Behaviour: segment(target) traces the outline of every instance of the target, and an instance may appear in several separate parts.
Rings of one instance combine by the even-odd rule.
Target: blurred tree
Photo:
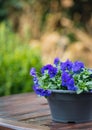
[[[7,19],[8,16],[12,13],[14,13],[11,11],[18,11],[22,9],[22,2],[19,0],[8,0],[10,1],[4,0],[0,0],[0,21]]]
[[[40,37],[41,33],[43,33],[44,30],[48,28],[52,30],[59,30],[63,27],[62,22],[62,18],[63,16],[72,19],[77,27],[82,26],[91,34],[92,32],[92,15],[91,17],[92,11],[92,0],[0,0],[0,21],[7,20],[5,19],[9,19],[12,21],[13,25],[15,31],[18,31],[23,30],[22,27],[25,30],[24,24],[29,28],[32,37]],[[23,22],[24,20],[24,23]]]
[[[71,8],[70,11],[70,15],[72,19],[75,23],[75,24],[79,25],[80,24],[84,26],[85,28],[85,30],[86,28],[88,32],[92,34],[92,0],[74,0],[74,4]]]

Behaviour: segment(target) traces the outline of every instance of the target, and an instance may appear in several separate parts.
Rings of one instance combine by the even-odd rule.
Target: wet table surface
[[[19,94],[10,96],[0,97],[0,130],[92,130],[92,122],[80,123],[79,124],[73,123],[58,123],[51,120],[51,116],[49,108],[47,101],[44,97],[38,97],[36,94],[32,93],[27,93],[25,94]]]

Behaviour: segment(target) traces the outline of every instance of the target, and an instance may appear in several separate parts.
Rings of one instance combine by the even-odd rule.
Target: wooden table
[[[0,130],[92,130],[92,122],[82,123],[78,124],[74,123],[57,123],[52,121],[51,118],[51,117],[48,104],[47,105],[47,100],[43,97],[39,97],[35,95],[37,94],[32,93],[28,93],[26,94],[20,94],[11,96],[1,97],[0,98]]]

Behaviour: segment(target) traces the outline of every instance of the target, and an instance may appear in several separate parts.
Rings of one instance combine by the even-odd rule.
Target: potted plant
[[[71,62],[73,61],[67,60],[65,62],[61,62],[59,58],[55,58],[54,61],[53,65],[49,64],[46,65],[41,68],[41,72],[40,74],[36,72],[35,68],[31,68],[30,73],[33,77],[34,84],[33,88],[37,95],[43,96],[47,98],[50,107],[52,118],[52,120],[59,122],[84,122],[91,121],[92,119],[92,69],[89,69],[85,67],[83,62],[79,61]]]

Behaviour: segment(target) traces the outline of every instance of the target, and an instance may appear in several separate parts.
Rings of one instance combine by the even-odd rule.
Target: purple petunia
[[[60,62],[59,58],[55,58],[54,60],[54,64],[57,66]]]
[[[37,95],[44,96],[50,96],[51,92],[52,91],[46,90],[45,90],[36,86],[33,86],[33,89]]]
[[[69,60],[66,60],[68,61],[62,62],[60,66],[62,71],[69,70],[73,69],[72,68],[73,63]]]
[[[36,77],[36,72],[35,68],[31,68],[30,72],[30,76],[31,75],[34,77]]]
[[[45,66],[43,66],[41,70],[41,71],[43,75],[46,70],[47,70],[50,77],[51,78],[53,78],[57,73],[57,68],[52,66],[53,65],[49,64]]]
[[[80,72],[84,67],[84,66],[83,62],[79,61],[75,61],[72,68],[72,71],[76,73]]]

